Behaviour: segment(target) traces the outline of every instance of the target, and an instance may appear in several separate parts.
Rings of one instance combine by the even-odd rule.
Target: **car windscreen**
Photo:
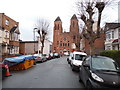
[[[86,56],[85,55],[75,54],[75,60],[84,60]]]
[[[120,68],[116,63],[115,61],[109,58],[98,57],[94,58],[96,57],[92,58],[92,68],[98,70],[105,70],[118,71],[120,72]]]
[[[58,56],[58,53],[54,53],[55,56]]]

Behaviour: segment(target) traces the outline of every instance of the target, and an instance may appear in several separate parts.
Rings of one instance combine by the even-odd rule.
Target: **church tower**
[[[58,16],[54,22],[54,29],[53,42],[53,52],[55,52],[56,51],[58,46],[59,46],[59,38],[61,33],[62,35],[63,30],[62,26],[62,22],[59,16]]]
[[[80,48],[80,36],[79,29],[78,20],[75,14],[74,14],[71,19],[70,23],[70,27],[71,39],[72,43],[74,43],[76,47],[76,50],[79,50]]]
[[[74,33],[79,33],[79,29],[78,20],[75,14],[74,14],[71,19],[70,26],[70,31],[71,33],[76,32]]]

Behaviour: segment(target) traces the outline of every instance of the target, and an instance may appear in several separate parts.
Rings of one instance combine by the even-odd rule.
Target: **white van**
[[[67,60],[70,65],[71,65],[73,72],[75,70],[79,70],[79,68],[82,64],[83,60],[86,58],[87,54],[83,52],[76,52],[76,51],[72,53],[71,52],[69,58]]]

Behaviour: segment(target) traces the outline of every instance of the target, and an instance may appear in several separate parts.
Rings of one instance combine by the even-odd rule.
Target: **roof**
[[[79,52],[75,51],[72,53],[75,54],[87,55],[87,54],[83,52]]]
[[[19,33],[21,32],[17,29],[16,31],[15,29],[15,33],[21,34]]]
[[[14,32],[17,28],[17,26],[15,26],[11,28],[10,32]]]
[[[55,21],[61,21],[60,17],[58,16]]]
[[[119,43],[118,39],[116,39],[111,43],[114,44],[119,44]]]
[[[20,41],[20,43],[38,43],[38,41]]]
[[[119,27],[120,27],[120,23],[106,23],[105,28],[107,29],[105,30],[115,29]]]
[[[76,15],[74,14],[71,19],[77,19]]]

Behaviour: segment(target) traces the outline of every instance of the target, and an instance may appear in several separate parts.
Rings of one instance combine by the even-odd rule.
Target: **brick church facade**
[[[66,52],[70,52],[74,49],[72,48],[73,44],[76,46],[76,50],[79,51],[80,49],[80,36],[79,29],[78,20],[75,14],[74,14],[71,19],[70,22],[70,31],[68,32],[63,32],[62,22],[60,18],[61,17],[57,17],[55,21],[54,22],[54,28],[53,43],[53,52],[56,52],[61,54],[62,53]]]

